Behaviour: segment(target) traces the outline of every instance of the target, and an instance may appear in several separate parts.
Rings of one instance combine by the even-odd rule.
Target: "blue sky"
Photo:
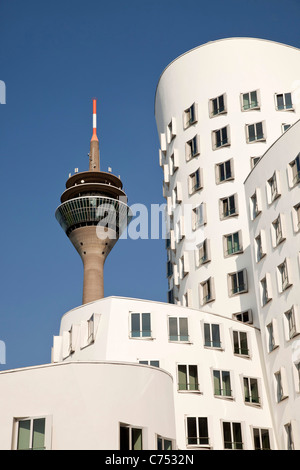
[[[120,175],[131,204],[140,203],[147,205],[162,203],[162,173],[158,163],[159,144],[154,115],[155,90],[162,71],[171,61],[183,53],[206,42],[227,37],[258,37],[300,47],[299,19],[300,15],[300,0],[254,0],[250,2],[242,0],[126,0],[0,0],[0,79],[6,83],[6,105],[0,105],[1,214],[1,275],[0,340],[6,344],[6,364],[0,366],[0,370],[49,363],[53,336],[58,334],[61,315],[82,303],[82,266],[80,258],[54,217],[68,174],[77,167],[81,172],[88,168],[88,154],[92,128],[92,97],[98,98],[98,136],[100,141],[101,169],[105,171],[110,167],[116,175]],[[110,254],[105,265],[105,296],[114,295],[162,301],[167,301],[166,258],[164,240],[129,240],[119,241]]]

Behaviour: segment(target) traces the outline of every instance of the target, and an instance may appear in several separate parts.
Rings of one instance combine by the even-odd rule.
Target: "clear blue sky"
[[[6,343],[6,364],[0,366],[2,370],[50,362],[52,339],[59,331],[60,318],[67,311],[81,304],[82,292],[82,266],[80,258],[54,217],[68,175],[77,166],[81,172],[87,169],[91,127],[92,97],[98,97],[98,135],[100,139],[101,166],[106,172],[109,165],[115,174],[120,175],[129,198],[129,204],[142,203],[148,206],[162,203],[162,173],[158,163],[159,144],[154,115],[154,96],[160,74],[171,61],[183,53],[206,42],[227,37],[258,37],[300,47],[300,0],[226,0],[84,0],[0,0],[0,78],[7,86],[7,105],[0,105],[1,209],[1,265],[0,339]],[[166,301],[166,255],[163,240],[121,240],[107,258],[105,269],[105,294]]]

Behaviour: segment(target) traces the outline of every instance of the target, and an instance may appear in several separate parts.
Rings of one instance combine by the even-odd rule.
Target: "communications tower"
[[[104,288],[103,271],[106,258],[130,220],[130,210],[127,204],[127,197],[123,189],[123,185],[120,178],[108,172],[100,171],[100,164],[99,141],[97,135],[97,100],[93,98],[93,134],[90,142],[89,165],[89,171],[78,172],[68,178],[66,188],[61,197],[61,204],[57,209],[55,213],[56,218],[82,259],[84,271],[83,282],[83,304],[100,299],[104,297]]]

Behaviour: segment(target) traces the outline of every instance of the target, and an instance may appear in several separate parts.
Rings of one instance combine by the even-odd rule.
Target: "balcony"
[[[132,219],[132,214],[130,208],[124,203],[115,199],[99,196],[86,196],[84,197],[80,197],[66,201],[58,207],[55,213],[56,218],[67,235],[76,228],[89,225],[98,225],[103,220],[105,220],[105,226],[114,229],[120,235],[122,232]]]

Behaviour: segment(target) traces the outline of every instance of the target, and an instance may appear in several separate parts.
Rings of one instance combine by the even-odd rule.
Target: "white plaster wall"
[[[247,224],[247,217],[243,183],[251,168],[249,159],[254,156],[261,156],[272,143],[281,133],[282,123],[294,123],[299,117],[299,85],[300,71],[299,50],[288,46],[269,41],[249,38],[232,38],[212,42],[196,48],[175,59],[163,72],[157,86],[155,102],[155,114],[159,136],[167,134],[167,127],[173,117],[176,124],[176,136],[161,155],[161,164],[169,165],[169,159],[175,148],[179,153],[179,167],[174,175],[166,175],[170,182],[164,185],[164,194],[166,198],[170,197],[177,182],[181,184],[183,194],[181,208],[188,204],[195,208],[201,202],[206,202],[207,224],[197,231],[198,239],[191,242],[187,237],[177,244],[171,254],[171,261],[178,266],[179,259],[185,251],[189,251],[190,271],[179,283],[179,287],[175,287],[175,296],[182,305],[183,295],[190,289],[192,293],[190,306],[200,308],[199,293],[199,284],[210,276],[214,278],[216,297],[215,301],[204,306],[205,310],[221,313],[229,318],[234,313],[253,308],[255,322],[258,326]],[[248,293],[228,298],[227,274],[244,268],[248,269]],[[244,250],[242,254],[224,258],[222,236],[242,229],[242,241]],[[238,193],[239,216],[220,221],[218,199]],[[211,253],[211,261],[199,268],[195,268],[193,252],[197,243],[205,238],[210,239]],[[215,164],[228,160],[233,157],[235,179],[222,184],[215,184]],[[266,126],[266,141],[246,144],[245,125],[265,120]],[[212,151],[212,131],[230,125],[231,146]],[[260,110],[241,111],[240,94],[260,89]],[[209,118],[209,100],[224,93],[227,95],[227,114]],[[274,94],[289,91],[293,93],[294,111],[276,111]],[[203,189],[191,196],[188,193],[188,176],[199,167],[203,170]],[[196,134],[200,135],[200,155],[187,162],[185,158],[185,143]],[[183,125],[183,111],[195,102],[198,104],[198,122],[184,131]],[[170,288],[174,286],[174,276],[170,281]]]
[[[156,434],[175,440],[174,409],[172,391],[172,380],[169,374],[156,368],[134,364],[90,362],[77,362],[40,366],[4,372],[0,373],[1,402],[0,407],[0,450],[10,450],[13,446],[12,438],[14,418],[27,417],[50,417],[52,423],[51,450],[119,450],[119,422],[143,428],[143,441],[144,449],[156,449]]]
[[[299,253],[300,249],[299,238],[299,232],[295,231],[293,219],[293,207],[300,202],[300,186],[290,187],[288,174],[289,164],[297,155],[300,151],[299,139],[300,127],[299,120],[269,149],[245,181],[245,192],[249,207],[249,200],[254,191],[258,190],[261,195],[261,214],[252,221],[248,209],[251,245],[253,250],[253,269],[255,277],[255,285],[259,308],[259,315],[265,359],[275,419],[279,433],[280,444],[282,448],[286,448],[286,435],[284,431],[284,425],[292,421],[295,421],[294,430],[295,447],[300,448],[300,410],[299,406],[300,400],[299,388],[295,376],[295,363],[299,363],[299,335],[289,341],[284,313],[294,305],[296,318],[299,319],[299,296],[300,276]],[[278,371],[281,367],[285,368],[288,385],[288,398],[278,404],[276,400],[274,373]],[[289,278],[292,285],[285,292],[280,292],[277,276],[277,266],[281,264],[286,257],[289,262]],[[272,204],[268,204],[267,193],[267,182],[276,169],[278,171],[280,190],[280,196]],[[273,247],[271,232],[273,221],[277,218],[278,214],[282,214],[285,239],[278,247]],[[277,323],[279,347],[270,352],[268,350],[267,326],[274,318]],[[261,305],[260,280],[264,278],[267,272],[270,276],[271,284],[270,288],[272,300],[264,306]],[[265,234],[265,250],[266,254],[260,261],[256,263],[255,250],[255,238],[262,230]]]

